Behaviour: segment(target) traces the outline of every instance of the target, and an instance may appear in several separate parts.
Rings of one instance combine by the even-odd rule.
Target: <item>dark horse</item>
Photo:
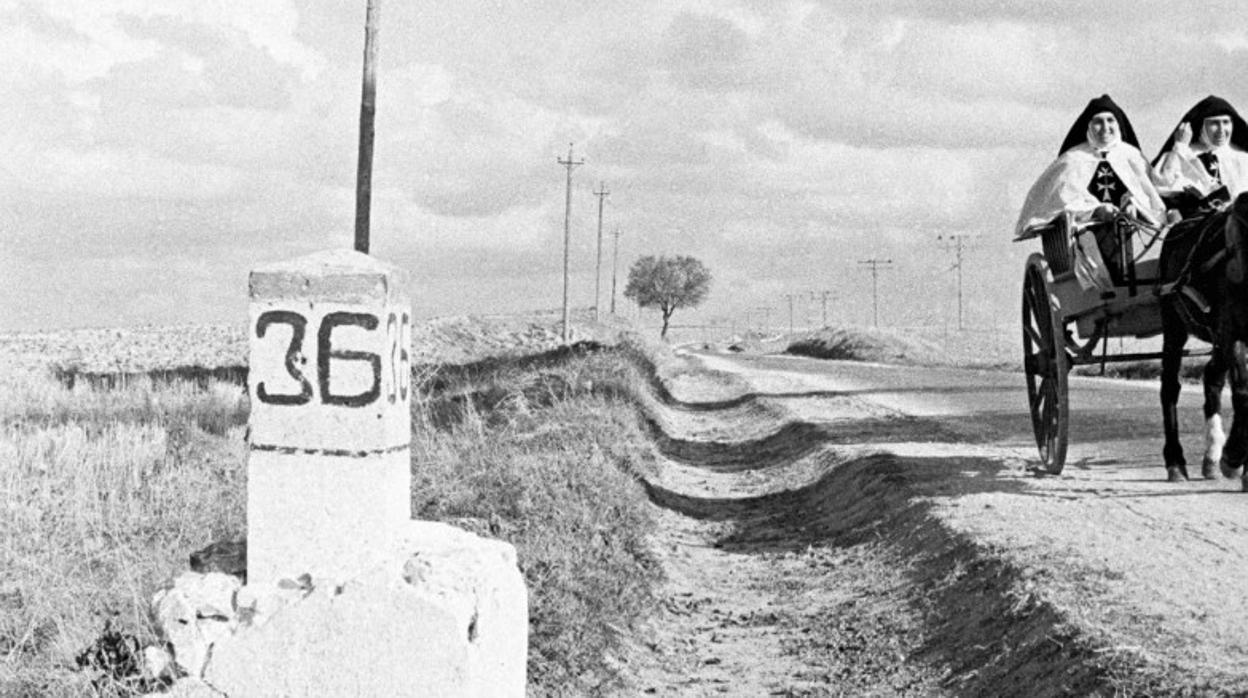
[[[1210,343],[1213,351],[1203,373],[1204,403],[1207,443],[1202,466],[1203,477],[1213,478],[1216,465],[1224,477],[1234,477],[1248,459],[1248,279],[1244,278],[1248,265],[1248,192],[1244,192],[1228,208],[1174,226],[1163,245],[1160,259],[1162,280],[1175,282],[1174,292],[1163,295],[1161,305],[1163,336],[1161,391],[1165,436],[1164,455],[1168,481],[1187,480],[1186,462],[1179,439],[1176,406],[1180,390],[1179,375],[1183,349],[1189,335]],[[1234,414],[1229,439],[1224,433],[1220,416],[1221,393],[1229,373]],[[1248,492],[1248,478],[1242,484]]]

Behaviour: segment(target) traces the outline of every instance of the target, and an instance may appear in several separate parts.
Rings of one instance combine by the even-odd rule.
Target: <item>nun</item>
[[[1229,201],[1248,187],[1248,126],[1234,108],[1224,99],[1211,95],[1200,101],[1187,112],[1153,162],[1158,183],[1169,200],[1172,192],[1199,199]]]
[[[1057,159],[1040,175],[1025,199],[1015,230],[1017,238],[1027,237],[1030,229],[1048,224],[1066,211],[1072,212],[1077,220],[1109,220],[1120,211],[1157,227],[1165,220],[1165,207],[1153,180],[1153,170],[1142,154],[1135,132],[1125,113],[1107,94],[1090,102],[1072,125],[1060,148]]]

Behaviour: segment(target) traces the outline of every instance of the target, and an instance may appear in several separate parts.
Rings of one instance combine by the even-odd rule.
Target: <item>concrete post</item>
[[[353,696],[521,698],[526,694],[528,595],[513,546],[435,522],[410,520],[410,374],[411,313],[400,272],[362,253],[346,250],[325,252],[257,269],[250,276],[250,428],[247,585],[240,587],[190,572],[153,601],[178,662],[189,675],[177,685],[212,696]],[[199,589],[231,591],[203,598]]]
[[[309,573],[313,578],[347,578],[387,552],[410,516],[410,309],[401,272],[363,253],[339,249],[254,269],[250,277],[250,451],[248,465],[248,584],[264,584]]]

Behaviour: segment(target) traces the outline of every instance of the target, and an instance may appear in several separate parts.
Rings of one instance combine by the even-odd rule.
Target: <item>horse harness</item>
[[[1240,242],[1232,237],[1225,225],[1223,233],[1225,244],[1201,264],[1197,265],[1194,260],[1204,236],[1210,234],[1210,229],[1204,225],[1207,219],[1198,227],[1193,228],[1203,237],[1195,242],[1174,283],[1167,288],[1163,288],[1161,278],[1157,282],[1157,292],[1159,296],[1178,295],[1180,303],[1175,304],[1189,326],[1198,327],[1212,336],[1212,328],[1206,320],[1211,309],[1210,305],[1202,293],[1190,284],[1192,277],[1207,275],[1222,264],[1228,263],[1227,273],[1233,282],[1243,282],[1243,270],[1241,264],[1229,264],[1239,259],[1240,255],[1231,256],[1232,251],[1239,252],[1242,246]],[[1233,209],[1227,213],[1243,224],[1248,225],[1248,222]],[[1193,305],[1198,312],[1193,312]]]

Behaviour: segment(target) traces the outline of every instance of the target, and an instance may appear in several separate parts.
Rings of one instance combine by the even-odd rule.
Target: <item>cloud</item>
[[[746,35],[729,20],[713,16],[684,13],[675,18],[667,28],[661,42],[661,64],[674,83],[682,87],[718,91],[739,87],[744,76],[743,65],[748,59],[750,43]]]
[[[898,281],[935,284],[933,234],[951,230],[979,233],[996,263],[980,276],[1013,289],[1020,248],[1007,238],[1023,194],[1050,159],[1071,121],[1089,98],[1108,91],[1127,109],[1145,144],[1157,144],[1191,103],[1212,92],[1248,108],[1235,86],[1248,65],[1247,8],[1222,0],[1194,8],[1157,1],[1085,0],[1063,6],[1011,0],[881,0],[877,3],[799,0],[649,0],[604,6],[539,0],[529,3],[403,3],[386,5],[382,18],[372,221],[377,253],[414,270],[427,307],[470,310],[556,301],[561,274],[565,172],[556,162],[575,143],[571,250],[575,298],[582,297],[595,252],[595,187],[606,183],[605,229],[621,228],[624,261],[643,253],[690,253],[714,264],[720,313],[737,303],[771,303],[789,286],[838,287],[849,299],[864,282],[855,260],[875,254],[896,256]],[[20,276],[53,297],[52,279],[90,289],[66,294],[66,301],[104,308],[94,297],[140,297],[158,279],[176,301],[149,298],[132,306],[165,317],[236,293],[225,281],[254,265],[352,241],[364,7],[291,0],[42,0],[37,3],[0,0],[0,83],[9,98],[0,107],[0,146],[8,157],[0,176],[0,244],[43,273]],[[144,265],[153,259],[181,275],[157,274]],[[54,273],[52,250],[65,250]]]

